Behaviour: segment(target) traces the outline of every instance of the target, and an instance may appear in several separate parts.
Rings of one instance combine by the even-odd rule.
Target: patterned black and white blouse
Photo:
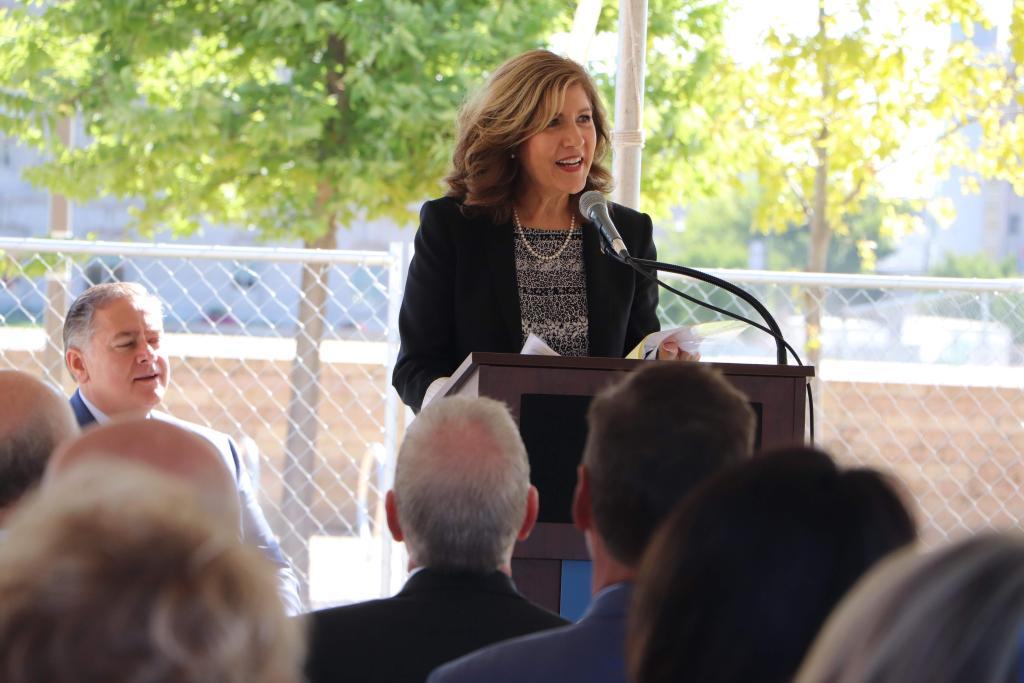
[[[522,236],[517,234],[515,241],[515,257],[521,313],[523,341],[532,331],[560,355],[584,357],[589,354],[587,297],[582,235],[580,229],[575,229],[568,244],[558,257],[551,260],[541,260],[532,255],[523,244]],[[555,254],[565,241],[566,231],[541,230],[524,227],[523,232],[534,251],[542,255]]]

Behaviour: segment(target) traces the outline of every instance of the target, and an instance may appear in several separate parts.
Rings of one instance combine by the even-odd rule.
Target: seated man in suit
[[[445,665],[430,675],[429,683],[548,681],[601,681],[626,683],[624,655],[626,621],[633,581],[643,553],[656,528],[683,496],[715,473],[746,458],[753,448],[755,417],[745,397],[725,381],[717,370],[697,363],[658,363],[642,368],[596,396],[588,412],[588,434],[573,503],[574,523],[584,534],[593,563],[593,602],[584,617],[574,625],[498,644]]]
[[[77,435],[79,431],[75,418],[65,398],[51,386],[30,374],[15,370],[0,370],[0,527],[5,526],[5,519],[27,492],[36,488],[42,479],[48,462],[56,446],[63,441]]]
[[[136,414],[170,422],[202,436],[216,447],[235,478],[242,515],[243,539],[261,548],[279,567],[279,580],[283,598],[291,614],[301,611],[297,582],[259,505],[253,484],[233,440],[227,435],[204,426],[181,420],[156,410],[165,393],[169,377],[169,363],[160,346],[163,329],[162,303],[141,285],[134,283],[107,283],[88,288],[72,304],[65,319],[63,334],[66,365],[79,385],[70,402],[80,426],[107,422],[113,417]]]
[[[567,624],[565,620],[529,602],[517,592],[510,578],[511,553],[516,540],[528,537],[538,513],[538,493],[529,482],[529,466],[525,448],[509,412],[501,403],[485,398],[450,397],[436,400],[424,408],[408,429],[398,455],[394,488],[386,494],[385,508],[388,525],[394,538],[407,546],[411,576],[395,597],[313,612],[308,673],[311,683],[331,683],[341,680],[421,683],[433,667],[499,640]]]

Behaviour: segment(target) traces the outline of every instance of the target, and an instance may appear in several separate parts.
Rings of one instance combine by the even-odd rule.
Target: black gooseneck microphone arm
[[[760,301],[747,291],[727,281],[695,269],[644,259],[635,258],[630,255],[608,212],[607,201],[599,191],[588,191],[580,195],[578,209],[596,225],[601,237],[600,242],[602,253],[630,267],[643,277],[689,301],[750,325],[772,336],[776,343],[778,365],[786,365],[786,349],[790,352],[797,364],[802,366],[803,362],[790,344],[785,340],[777,323]],[[768,326],[762,325],[743,316],[698,299],[682,292],[661,281],[650,271],[668,271],[705,282],[728,291],[746,302],[757,311]],[[813,399],[810,383],[806,383],[811,443],[814,443],[814,422]]]
[[[660,286],[696,304],[723,314],[734,319],[744,322],[773,336],[776,342],[778,364],[786,365],[785,348],[792,354],[798,365],[803,366],[803,362],[795,350],[782,336],[781,331],[773,317],[755,297],[736,285],[699,270],[645,259],[638,259],[628,255],[622,257],[609,249],[607,244],[602,239],[602,251],[612,258],[628,265],[645,278],[653,281]],[[767,327],[740,315],[698,299],[678,290],[663,282],[644,268],[676,273],[718,286],[734,294],[750,304],[765,320]],[[809,433],[811,445],[815,442],[815,425],[813,396],[810,382],[806,386]]]
[[[623,241],[609,213],[607,200],[599,191],[592,190],[581,193],[578,203],[579,211],[594,223],[600,234],[602,251],[610,257],[631,267],[645,277],[694,303],[747,323],[764,331],[772,336],[776,343],[778,365],[786,365],[786,347],[792,352],[798,363],[802,365],[797,355],[785,340],[776,321],[758,299],[741,288],[727,281],[695,269],[632,257]],[[643,268],[676,273],[705,282],[730,292],[752,306],[766,323],[765,327],[736,314],[684,294],[663,283]]]
[[[605,250],[611,257],[632,267],[645,277],[697,304],[746,323],[764,331],[773,337],[776,344],[777,364],[787,365],[786,349],[789,348],[798,364],[802,365],[796,353],[785,340],[780,328],[774,318],[759,300],[747,291],[727,281],[702,271],[682,266],[628,256],[623,259],[609,249]],[[717,286],[733,294],[749,304],[765,322],[764,326],[744,317],[695,298],[678,291],[662,282],[645,270],[644,268],[659,271],[672,272]]]

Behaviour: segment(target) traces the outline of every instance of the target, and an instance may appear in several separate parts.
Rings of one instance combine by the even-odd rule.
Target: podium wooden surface
[[[559,357],[483,352],[471,353],[442,389],[441,395],[487,396],[505,402],[522,430],[523,397],[591,397],[625,373],[652,362],[624,359]],[[708,363],[721,371],[728,381],[747,396],[758,417],[757,449],[766,449],[804,442],[806,382],[814,373],[813,368],[759,364]],[[582,535],[566,520],[557,522],[539,522],[528,540],[517,544],[513,557],[513,576],[520,591],[530,599],[554,611],[559,611],[563,560],[589,560]],[[544,511],[545,492],[541,490],[541,507]],[[577,464],[581,453],[571,454]],[[538,468],[531,453],[532,470]]]

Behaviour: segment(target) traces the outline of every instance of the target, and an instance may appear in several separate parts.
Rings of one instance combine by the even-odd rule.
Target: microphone
[[[579,197],[579,211],[596,225],[603,239],[604,252],[633,268],[641,276],[693,303],[750,325],[770,335],[775,340],[777,365],[787,365],[786,350],[790,351],[799,365],[804,365],[798,354],[785,339],[778,324],[764,305],[754,296],[739,286],[699,270],[630,256],[626,247],[609,214],[607,201],[599,191],[587,191]],[[725,290],[747,303],[760,315],[765,324],[760,324],[743,316],[686,294],[660,280],[653,273],[658,271],[667,271],[702,281]],[[812,444],[814,439],[814,424],[813,401],[810,384],[807,384],[809,419]]]
[[[623,261],[630,258],[628,251],[609,214],[607,202],[604,196],[598,191],[592,190],[581,194],[579,201],[579,208],[582,214],[593,222],[597,227],[607,247]]]
[[[599,191],[586,191],[580,196],[579,205],[581,213],[595,223],[604,240],[605,252],[633,268],[642,276],[696,304],[758,328],[773,337],[776,343],[776,356],[778,365],[786,365],[786,348],[790,350],[801,365],[799,357],[785,339],[778,324],[761,302],[747,291],[727,281],[695,269],[630,256],[626,247],[609,214],[606,199]],[[659,280],[646,270],[671,272],[711,284],[727,291],[749,304],[766,323],[762,325],[745,317],[683,293]]]

